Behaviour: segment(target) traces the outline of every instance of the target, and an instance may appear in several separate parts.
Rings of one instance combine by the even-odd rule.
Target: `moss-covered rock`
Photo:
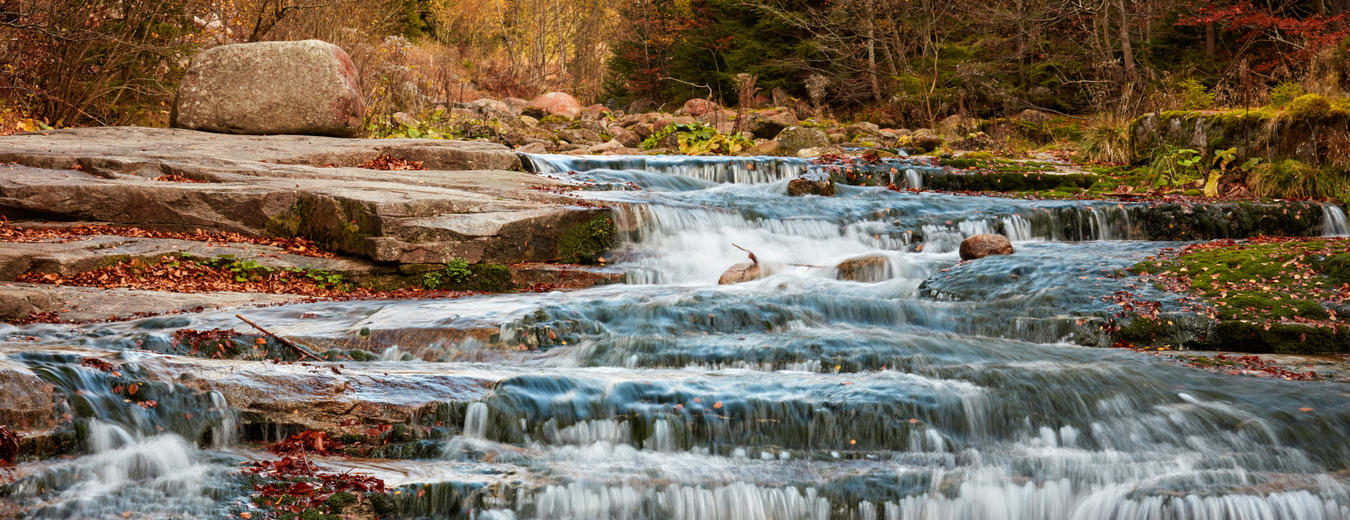
[[[1169,111],[1143,115],[1130,124],[1131,158],[1134,163],[1146,163],[1167,149],[1194,149],[1209,159],[1217,149],[1237,148],[1239,162],[1255,156],[1270,161],[1294,159],[1310,164],[1318,164],[1327,159],[1328,150],[1319,144],[1320,136],[1350,131],[1350,112],[1335,107],[1325,98],[1315,95],[1306,95],[1296,99],[1283,109],[1269,107],[1224,111]]]
[[[597,215],[589,220],[570,228],[561,235],[557,244],[557,260],[564,263],[593,264],[607,252],[613,248],[616,230],[612,220],[608,215]]]

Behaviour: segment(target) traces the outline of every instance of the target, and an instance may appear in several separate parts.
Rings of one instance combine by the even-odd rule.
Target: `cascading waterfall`
[[[86,456],[58,464],[12,486],[6,494],[21,501],[41,504],[29,513],[34,518],[80,518],[115,517],[131,509],[142,513],[181,514],[208,516],[218,514],[222,509],[213,497],[214,489],[224,485],[229,468],[212,460],[184,437],[209,439],[208,447],[218,449],[232,447],[236,437],[236,416],[218,392],[197,395],[171,388],[142,387],[141,394],[161,394],[154,406],[141,406],[114,392],[123,383],[95,370],[64,365],[57,359],[25,358],[41,376],[78,399],[74,407],[84,415],[79,420],[84,432]],[[132,375],[139,371],[130,362],[121,369]]]
[[[363,395],[420,402],[419,375],[476,377],[461,401],[450,402],[430,460],[359,462],[418,489],[399,494],[400,518],[822,520],[1350,519],[1350,409],[1344,384],[1239,377],[1202,371],[1126,350],[1077,348],[1064,343],[1094,344],[1101,317],[1118,310],[1101,298],[1128,286],[1116,273],[1177,242],[1149,242],[1157,226],[1147,205],[1099,201],[1014,200],[840,185],[836,197],[787,197],[786,180],[814,167],[798,159],[525,156],[537,172],[612,185],[582,195],[611,205],[621,241],[611,265],[628,273],[627,283],[571,292],[520,293],[438,301],[320,303],[250,310],[280,330],[309,330],[323,339],[398,337],[399,345],[370,345],[381,354],[357,386],[373,385],[387,369],[409,378]],[[19,359],[78,399],[91,435],[85,455],[5,489],[44,518],[187,510],[186,516],[215,517],[240,494],[209,489],[232,465],[210,460],[234,443],[235,420],[219,394],[191,392],[179,385],[158,386],[159,408],[145,409],[108,390],[111,376],[79,367],[79,357]],[[961,263],[956,252],[961,240],[977,233],[1001,233],[1014,242],[1015,254]],[[96,347],[134,345],[143,324],[126,323],[59,338]],[[766,277],[733,286],[717,286],[719,273],[748,257],[738,246],[756,252]],[[489,332],[480,338],[422,341],[402,331],[465,325]],[[231,311],[188,314],[195,329],[237,326]],[[1324,204],[1318,233],[1347,234],[1342,209]],[[1129,289],[1143,299],[1175,304],[1175,298],[1147,285]],[[867,260],[858,280],[838,280],[841,262]],[[907,187],[918,188],[923,178],[900,163]],[[432,350],[453,353],[439,362],[421,361]]]
[[[1333,204],[1323,204],[1322,207],[1324,213],[1323,226],[1322,232],[1324,236],[1350,236],[1350,226],[1347,225],[1347,220],[1345,212],[1339,205]]]
[[[542,155],[524,154],[529,169],[534,172],[558,175],[570,172],[623,171],[636,171],[671,176],[691,178],[714,183],[763,184],[795,178],[806,172],[809,164],[809,160],[760,157],[745,158],[644,156],[581,157],[560,155]]]

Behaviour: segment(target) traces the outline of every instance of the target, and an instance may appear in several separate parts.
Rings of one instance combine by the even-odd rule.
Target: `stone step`
[[[0,160],[15,163],[0,166],[0,213],[8,217],[59,220],[93,220],[167,231],[226,231],[258,236],[296,236],[310,238],[329,250],[389,264],[443,263],[458,257],[476,263],[569,262],[593,260],[611,244],[606,208],[586,207],[560,193],[568,184],[519,171],[520,157],[498,144],[454,141],[341,139],[303,136],[237,136],[188,131],[125,127],[76,129],[0,137]],[[423,162],[423,166],[445,170],[379,171],[354,167],[381,155]],[[155,180],[169,174],[199,182]]]

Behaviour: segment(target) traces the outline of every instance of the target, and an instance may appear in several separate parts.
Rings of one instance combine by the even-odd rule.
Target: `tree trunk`
[[[1217,48],[1215,29],[1213,23],[1206,23],[1205,28],[1206,56],[1212,59],[1216,54],[1216,46]]]
[[[1128,12],[1126,9],[1126,4],[1124,0],[1116,0],[1117,7],[1120,12],[1119,25],[1120,41],[1126,75],[1131,79],[1137,79],[1137,73],[1135,67],[1133,50],[1130,37]]]
[[[868,73],[870,80],[871,88],[874,100],[879,103],[882,101],[882,97],[878,74],[876,56],[875,19],[874,0],[868,0],[866,4],[867,32],[867,49]]]

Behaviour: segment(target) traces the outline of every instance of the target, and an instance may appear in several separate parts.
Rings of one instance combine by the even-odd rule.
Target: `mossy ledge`
[[[575,225],[565,231],[558,239],[556,260],[560,262],[582,264],[595,264],[607,252],[613,248],[616,234],[616,228],[609,214],[595,216],[581,224]]]

